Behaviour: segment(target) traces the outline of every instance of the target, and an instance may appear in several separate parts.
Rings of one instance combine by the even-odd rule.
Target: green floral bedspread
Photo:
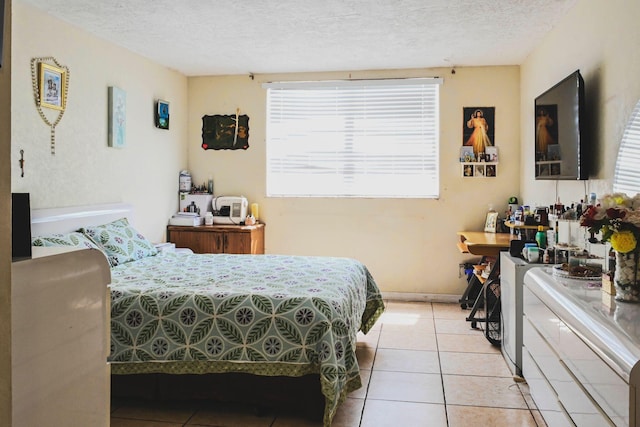
[[[357,330],[367,333],[384,309],[380,292],[366,267],[358,261],[345,258],[288,256],[161,253],[155,256],[117,266],[112,269],[111,300],[111,361],[113,374],[152,372],[178,373],[245,372],[261,375],[279,375],[298,376],[313,373],[319,373],[325,401],[324,424],[329,426],[337,408],[349,392],[361,386],[359,368],[355,355]]]

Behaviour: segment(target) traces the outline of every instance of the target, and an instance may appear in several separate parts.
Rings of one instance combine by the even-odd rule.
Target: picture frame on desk
[[[485,222],[484,232],[492,233],[496,233],[497,229],[498,212],[488,212],[486,217]]]

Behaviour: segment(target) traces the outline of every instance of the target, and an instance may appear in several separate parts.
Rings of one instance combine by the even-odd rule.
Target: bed
[[[101,250],[111,263],[111,371],[113,375],[154,373],[175,374],[245,373],[254,375],[298,377],[318,373],[324,402],[324,425],[329,426],[336,410],[350,392],[361,387],[359,367],[355,354],[357,331],[368,332],[384,309],[381,293],[366,266],[350,258],[266,255],[193,254],[156,251],[154,246],[138,233],[128,219],[134,215],[128,205],[105,205],[88,208],[68,208],[63,211],[34,211],[32,218],[33,243],[42,246],[73,246]]]

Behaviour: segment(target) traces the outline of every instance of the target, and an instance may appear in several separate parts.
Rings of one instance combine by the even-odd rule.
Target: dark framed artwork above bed
[[[202,148],[206,150],[210,149],[217,150],[225,149],[234,150],[241,149],[245,150],[249,148],[249,117],[246,115],[239,115],[238,113],[234,115],[205,115],[202,119]]]

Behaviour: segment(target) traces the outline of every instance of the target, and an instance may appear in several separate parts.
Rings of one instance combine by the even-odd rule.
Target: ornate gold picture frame
[[[64,114],[66,106],[69,84],[70,72],[68,68],[57,62],[54,57],[39,57],[31,59],[31,76],[34,99],[36,108],[41,118],[50,128],[50,142],[51,154],[55,155],[55,131],[56,127],[60,122]],[[57,116],[54,120],[55,113],[43,111],[43,107],[50,109],[57,110]]]
[[[38,65],[38,91],[40,106],[61,111],[65,109],[66,105],[66,70],[62,68],[46,63],[40,62]]]

